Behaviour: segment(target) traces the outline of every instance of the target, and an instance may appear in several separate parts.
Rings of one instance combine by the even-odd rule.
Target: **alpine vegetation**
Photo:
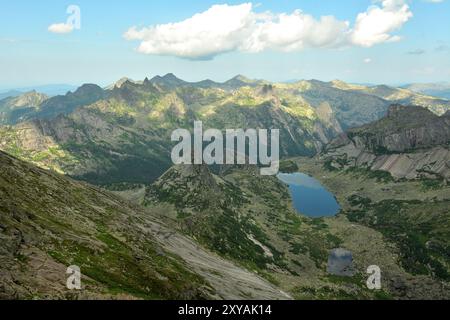
[[[267,129],[225,129],[225,139],[223,132],[218,129],[209,129],[203,132],[203,125],[201,121],[194,121],[194,128],[193,139],[190,131],[186,129],[177,129],[172,132],[171,138],[172,142],[179,142],[172,150],[171,157],[174,164],[203,164],[211,165],[216,164],[221,165],[225,164],[230,165],[236,164],[241,165],[248,164],[265,166],[260,169],[260,175],[276,175],[279,170],[279,141],[280,129],[270,129],[270,144]],[[270,156],[268,152],[270,146]]]

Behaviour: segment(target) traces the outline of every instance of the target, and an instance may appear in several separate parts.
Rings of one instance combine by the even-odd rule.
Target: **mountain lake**
[[[333,194],[326,189],[319,181],[314,178],[302,173],[281,173],[277,175],[278,179],[288,185],[291,195],[294,207],[299,213],[315,218],[330,216],[335,216],[340,211],[340,207]]]

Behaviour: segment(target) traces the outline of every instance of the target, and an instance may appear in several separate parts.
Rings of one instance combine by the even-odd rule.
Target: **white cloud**
[[[371,58],[367,58],[363,60],[364,62],[364,63],[368,64],[372,62],[372,59]]]
[[[250,3],[246,3],[238,5],[214,5],[206,11],[196,14],[190,18],[180,22],[157,25],[144,28],[131,27],[124,35],[124,39],[141,41],[137,51],[146,54],[171,55],[191,59],[209,59],[219,54],[232,51],[251,52],[260,52],[266,50],[291,51],[298,51],[307,48],[333,48],[344,47],[353,45],[367,47],[386,42],[399,41],[399,37],[392,34],[411,18],[412,14],[404,0],[383,0],[380,5],[369,7],[367,11],[358,15],[353,29],[348,21],[339,20],[333,16],[323,16],[318,19],[299,10],[288,13],[275,14],[271,12],[257,13],[252,10],[256,7]]]
[[[127,40],[140,40],[142,41],[138,49],[139,52],[149,54],[173,55],[188,58],[203,58],[221,53],[238,49],[240,43],[242,43],[247,37],[251,37],[254,24],[254,15],[252,11],[252,5],[248,3],[236,6],[220,5],[215,5],[206,11],[181,22],[154,26],[138,30],[135,26],[129,29],[124,36]]]
[[[72,32],[74,30],[74,26],[72,24],[64,23],[56,23],[58,24],[53,24],[48,27],[48,31],[54,33],[60,34],[64,34]]]
[[[371,6],[366,12],[358,14],[352,34],[351,40],[353,44],[359,45],[365,47],[369,47],[379,43],[399,41],[400,37],[391,35],[391,33],[399,29],[412,17],[412,13],[404,0],[382,0],[382,7],[376,6]]]

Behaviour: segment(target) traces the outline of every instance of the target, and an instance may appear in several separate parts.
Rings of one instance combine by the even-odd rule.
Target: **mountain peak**
[[[73,94],[78,95],[85,95],[94,94],[103,93],[103,89],[99,86],[95,84],[86,83],[79,87]]]
[[[177,77],[172,73],[169,73],[161,77],[161,76],[158,75],[151,79],[149,82],[154,83],[161,85],[170,86],[175,86],[182,85],[186,83],[185,81],[180,79]]]
[[[188,204],[196,208],[197,205],[206,203],[210,206],[216,206],[222,199],[221,190],[215,176],[210,171],[207,165],[177,165],[172,167],[167,171],[155,182],[147,189],[146,197],[149,199],[158,200],[165,199],[169,195],[168,201],[175,205]],[[211,197],[212,193],[216,196]]]
[[[168,73],[162,77],[163,79],[170,80],[181,80],[172,73]]]
[[[254,81],[241,74],[239,74],[237,75],[228,81],[239,81],[247,83],[254,82]]]
[[[106,90],[112,90],[116,88],[120,88],[126,83],[135,83],[135,81],[130,78],[126,77],[122,77],[117,81],[111,84],[104,88]]]

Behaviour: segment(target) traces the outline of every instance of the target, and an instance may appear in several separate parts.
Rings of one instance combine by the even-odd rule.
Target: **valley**
[[[449,150],[449,101],[386,86],[357,86],[341,82],[301,81],[290,84],[253,80],[238,76],[223,83],[208,81],[190,83],[169,74],[139,81],[124,79],[105,89],[95,85],[85,85],[63,96],[47,97],[35,93],[1,100],[0,157],[2,168],[0,179],[2,258],[0,298],[112,299],[449,299],[449,293]],[[292,198],[289,187],[275,176],[263,176],[255,165],[173,165],[169,155],[174,145],[170,138],[174,129],[192,129],[194,121],[202,121],[204,128],[280,129],[281,173],[307,174],[318,181],[335,203],[334,212],[326,217],[303,213]],[[354,275],[338,276],[327,272],[329,254],[338,248],[352,252]],[[65,266],[78,264],[83,271],[85,288],[76,295],[65,288]],[[381,290],[368,290],[366,268],[372,265],[380,266],[383,278]]]
[[[420,278],[426,275],[431,275],[438,280],[435,286],[441,281],[445,292],[448,288],[448,271],[449,262],[447,254],[449,235],[449,187],[430,188],[421,181],[388,181],[371,176],[367,172],[343,171],[328,171],[324,162],[317,159],[298,158],[294,160],[303,171],[316,177],[335,194],[343,209],[336,220],[344,220],[352,226],[356,223],[364,225],[380,232],[398,257],[400,266],[406,271]],[[330,224],[335,224],[332,218],[327,218]],[[352,248],[350,242],[346,248]],[[432,248],[436,242],[436,249]]]

